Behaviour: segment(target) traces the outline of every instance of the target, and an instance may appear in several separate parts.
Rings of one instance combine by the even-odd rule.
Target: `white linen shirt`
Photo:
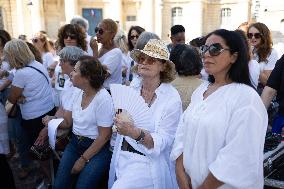
[[[83,110],[81,106],[83,91],[81,90],[75,92],[76,97],[74,98],[74,102],[72,107],[73,129],[73,133],[77,135],[87,137],[92,139],[96,139],[99,134],[97,126],[106,127],[112,127],[114,115],[114,109],[112,100],[110,94],[105,90],[107,89],[101,88],[97,93],[88,106]]]
[[[219,189],[263,189],[263,152],[265,136],[268,122],[266,110],[259,96],[254,89],[244,84],[232,83],[221,87],[213,93],[203,100],[203,93],[208,89],[209,82],[205,82],[192,94],[191,103],[184,113],[180,121],[170,159],[175,160],[183,153],[183,162],[186,173],[190,176],[193,189],[195,189],[202,184],[210,172],[219,180],[225,184],[219,187]]]
[[[114,151],[112,158],[110,170],[109,183],[109,187],[110,189],[115,181],[115,176],[119,171],[119,164],[127,164],[131,162],[131,165],[135,164],[135,161],[139,161],[139,157],[142,162],[148,159],[151,174],[146,176],[150,176],[154,186],[153,189],[173,189],[177,188],[174,163],[173,161],[170,161],[170,153],[174,139],[175,134],[181,113],[182,113],[182,105],[180,97],[176,89],[170,84],[162,83],[155,91],[157,97],[150,109],[152,117],[152,122],[154,126],[155,131],[150,133],[153,139],[154,143],[154,148],[150,149],[141,144],[137,144],[135,140],[129,137],[125,137],[128,143],[135,149],[146,155],[147,156],[134,155],[129,157],[129,159],[125,162],[118,161],[122,152],[123,153],[125,152],[121,150],[122,141],[124,137],[118,133],[116,140]],[[137,82],[136,85],[131,86],[138,91],[142,90],[141,89],[141,82]],[[132,170],[128,170],[134,175],[137,173]],[[140,172],[137,170],[138,174]],[[140,185],[143,183],[139,183]]]
[[[106,79],[104,83],[104,87],[109,90],[109,85],[112,84],[122,84],[122,52],[119,48],[115,48],[109,51],[99,58],[99,60],[103,65],[107,66],[107,69],[110,74],[110,76]]]

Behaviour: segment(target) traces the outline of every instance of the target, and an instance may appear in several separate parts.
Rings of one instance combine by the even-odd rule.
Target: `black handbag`
[[[34,159],[43,161],[47,160],[51,157],[52,151],[52,150],[49,144],[48,140],[42,145],[33,145],[30,149],[30,156]]]

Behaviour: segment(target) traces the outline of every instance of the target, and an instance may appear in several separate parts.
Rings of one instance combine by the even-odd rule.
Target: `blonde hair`
[[[113,34],[113,36],[115,36],[118,30],[118,27],[116,22],[111,19],[104,19],[100,22],[103,23],[104,23],[106,28],[106,30],[107,30]]]
[[[49,40],[46,34],[45,34],[41,32],[40,32],[36,34],[36,38],[37,36],[41,42],[45,44],[43,46],[44,52],[50,52],[52,48],[49,42]]]
[[[10,41],[6,43],[6,44],[3,51],[5,59],[6,57],[8,61],[12,68],[19,69],[24,67],[30,63],[31,62],[35,60],[35,58],[33,54],[26,43],[22,40],[16,39],[14,39]]]
[[[129,50],[128,51],[128,46],[126,37],[125,33],[121,30],[119,30],[116,34],[114,38],[114,43],[117,47],[121,49],[121,51],[125,54],[127,54]]]

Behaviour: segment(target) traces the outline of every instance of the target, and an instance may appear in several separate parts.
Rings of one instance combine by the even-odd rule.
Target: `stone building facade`
[[[233,29],[237,28],[240,23],[254,19],[265,23],[273,30],[281,32],[284,28],[284,1],[280,0],[275,0],[271,1],[265,0],[0,0],[0,27],[5,29],[10,32],[16,38],[19,34],[26,34],[29,38],[38,31],[45,30],[52,38],[56,38],[58,28],[64,24],[69,22],[74,15],[80,15],[88,19],[90,23],[90,28],[89,33],[94,34],[93,29],[100,20],[104,18],[111,18],[119,22],[121,29],[127,31],[131,25],[139,25],[150,31],[157,33],[163,39],[168,40],[169,31],[171,26],[175,24],[181,24],[185,26],[187,40],[206,34],[214,29],[221,28]]]

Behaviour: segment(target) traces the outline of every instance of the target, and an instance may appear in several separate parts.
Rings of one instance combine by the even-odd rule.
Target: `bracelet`
[[[141,128],[140,135],[135,139],[137,143],[143,143],[144,141],[145,133]]]
[[[89,160],[87,159],[82,155],[81,154],[81,158],[86,162],[84,163],[89,163]]]

